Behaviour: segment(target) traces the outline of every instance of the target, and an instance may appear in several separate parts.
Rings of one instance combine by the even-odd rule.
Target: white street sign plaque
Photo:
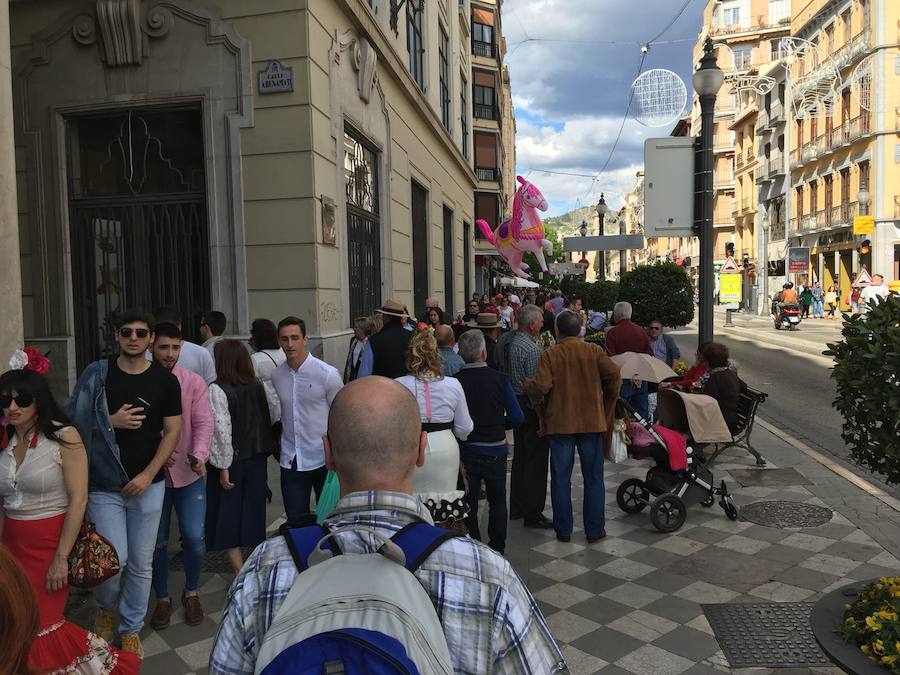
[[[273,60],[268,62],[265,68],[258,72],[258,92],[262,95],[294,91],[294,79],[292,67],[285,67],[279,60]]]

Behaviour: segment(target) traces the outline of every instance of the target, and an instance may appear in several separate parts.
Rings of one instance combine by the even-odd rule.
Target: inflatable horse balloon
[[[538,211],[546,211],[548,207],[546,200],[535,186],[520,176],[516,177],[521,186],[515,193],[511,218],[503,222],[492,232],[488,223],[482,219],[475,222],[487,240],[494,245],[502,257],[510,266],[515,275],[528,280],[532,279],[529,266],[522,261],[523,255],[528,252],[534,253],[543,272],[549,273],[544,257],[544,249],[550,255],[553,250],[553,244],[545,238],[545,232]]]

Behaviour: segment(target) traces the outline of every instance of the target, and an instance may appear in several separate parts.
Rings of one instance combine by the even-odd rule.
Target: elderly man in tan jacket
[[[599,346],[578,339],[582,321],[575,312],[565,311],[556,316],[557,344],[542,353],[536,378],[525,381],[525,389],[531,396],[544,398],[544,424],[550,447],[551,495],[557,540],[570,542],[573,526],[573,517],[571,497],[571,478],[577,446],[584,482],[583,518],[587,543],[593,543],[605,537],[604,438],[611,423],[621,384],[619,369]]]

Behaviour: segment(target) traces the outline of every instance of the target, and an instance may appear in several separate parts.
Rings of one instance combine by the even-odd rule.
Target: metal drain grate
[[[760,525],[777,528],[809,528],[821,526],[831,521],[833,513],[830,509],[806,503],[789,501],[757,501],[740,508],[740,519]]]
[[[752,604],[737,603],[702,605],[704,612],[727,659],[732,668],[768,667],[773,668],[807,668],[832,665],[817,644],[810,623],[810,614],[815,603],[768,603]]]
[[[210,551],[205,554],[202,569],[204,573],[232,574],[232,568],[225,551]],[[180,571],[184,570],[183,552],[179,551],[171,556],[170,561],[170,569]],[[246,560],[253,551],[253,548],[242,548],[242,558]]]

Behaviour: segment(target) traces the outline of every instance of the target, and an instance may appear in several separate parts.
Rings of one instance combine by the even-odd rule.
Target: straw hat
[[[380,309],[375,312],[385,315],[402,318],[408,318],[409,315],[404,305],[392,299],[388,299]]]
[[[476,320],[467,322],[466,326],[473,328],[486,329],[500,328],[501,327],[499,315],[490,312],[482,312],[477,315]]]

